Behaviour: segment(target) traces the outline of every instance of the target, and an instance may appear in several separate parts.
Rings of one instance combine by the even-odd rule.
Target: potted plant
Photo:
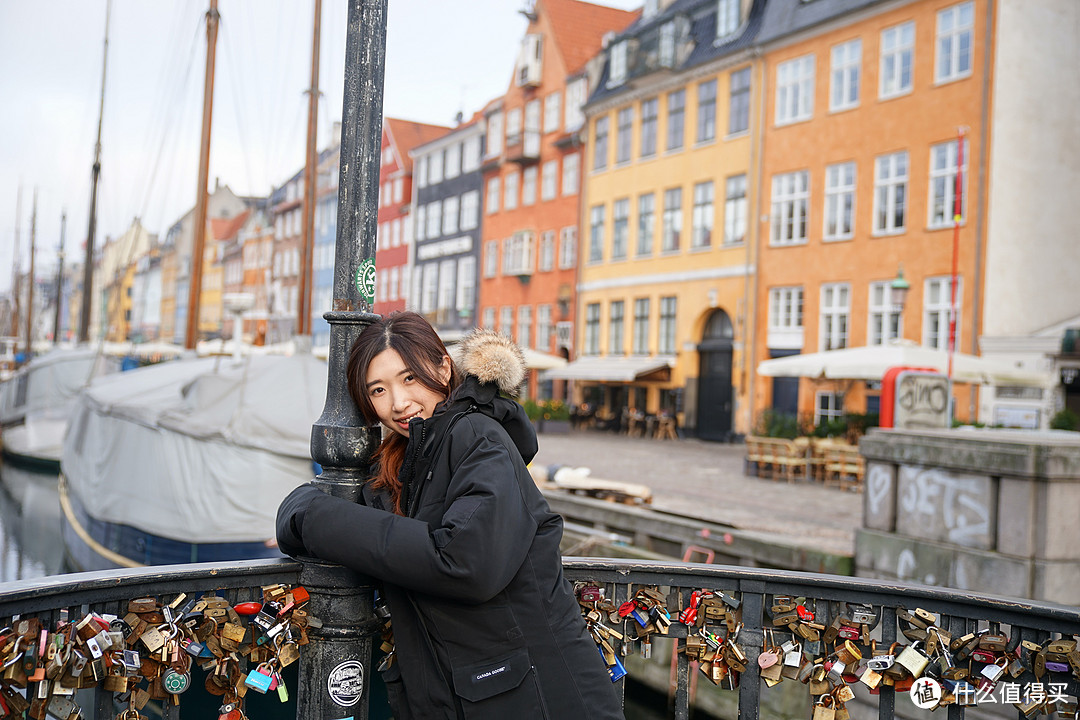
[[[565,403],[557,399],[538,402],[540,413],[539,431],[546,433],[555,433],[564,434],[570,432],[570,420],[569,409]]]

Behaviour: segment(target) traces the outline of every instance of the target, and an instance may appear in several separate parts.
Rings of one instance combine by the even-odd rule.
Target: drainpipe
[[[362,330],[378,317],[370,313],[374,301],[375,273],[374,257],[377,220],[387,0],[348,0],[342,129],[341,133],[338,214],[335,256],[333,310],[324,315],[330,326],[327,393],[323,413],[312,427],[311,457],[324,468],[315,483],[326,493],[356,501],[370,468],[372,454],[379,441],[378,430],[366,426],[348,393],[345,374],[349,348]],[[323,620],[323,627],[313,632],[317,638],[301,657],[297,717],[328,720],[348,718],[367,719],[370,692],[372,635],[381,628],[373,613],[373,582],[344,568],[312,558],[301,558],[301,583],[311,591],[311,613]]]
[[[980,114],[978,182],[977,208],[975,226],[975,244],[973,290],[973,326],[971,336],[971,355],[979,355],[978,341],[982,330],[982,288],[985,281],[983,270],[983,256],[984,234],[986,230],[986,207],[988,199],[987,176],[987,168],[989,149],[989,137],[988,126],[990,119],[991,74],[994,66],[995,42],[994,28],[995,18],[995,0],[988,0],[985,33],[981,107]],[[974,386],[969,393],[969,417],[973,422],[976,418],[976,390]]]
[[[757,180],[754,202],[754,214],[751,225],[748,218],[748,227],[755,227],[753,240],[747,239],[748,264],[752,267],[753,274],[752,283],[752,313],[744,327],[749,326],[750,334],[748,352],[744,350],[743,357],[749,357],[748,375],[750,384],[749,388],[747,414],[747,435],[754,434],[754,408],[757,380],[756,366],[759,319],[759,308],[760,262],[763,230],[761,219],[763,183],[762,172],[766,121],[767,63],[761,46],[754,46],[751,55],[760,58],[759,109],[757,120],[757,137],[756,168],[752,164],[751,171]],[[754,247],[753,258],[751,261],[751,243]],[[750,312],[748,307],[745,312]]]

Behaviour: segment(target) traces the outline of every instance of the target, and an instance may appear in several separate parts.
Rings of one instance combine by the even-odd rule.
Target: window
[[[656,151],[658,108],[658,97],[641,101],[641,127],[640,156],[644,158],[654,155]]]
[[[495,277],[497,273],[498,263],[498,240],[490,240],[485,243],[484,264],[484,277],[488,278]]]
[[[728,177],[726,183],[725,211],[725,235],[724,240],[725,244],[735,244],[744,242],[746,233],[747,219],[746,174]]]
[[[588,259],[589,263],[597,263],[602,262],[603,258],[604,228],[604,205],[598,205],[591,208],[590,213],[590,222],[589,255]]]
[[[943,9],[937,13],[935,78],[935,82],[942,83],[962,78],[971,74],[972,66],[972,53],[974,18],[974,3],[969,1]]]
[[[803,327],[803,287],[783,287],[770,289],[768,325],[769,330],[785,330]]]
[[[668,107],[667,140],[666,149],[671,152],[682,148],[684,140],[685,106],[685,90],[681,89],[668,94]]]
[[[631,155],[633,107],[626,107],[618,111],[617,118],[616,155],[615,160],[617,164],[629,162]]]
[[[415,176],[418,187],[422,188],[427,186],[427,178],[428,156],[421,156],[416,163]],[[381,197],[380,205],[384,204]]]
[[[716,111],[717,81],[714,79],[698,84],[697,136],[697,142],[702,143],[715,139],[716,131]]]
[[[659,66],[669,68],[674,67],[676,56],[675,30],[676,31],[674,20],[661,25],[659,37]]]
[[[538,271],[550,271],[554,269],[555,257],[555,231],[551,230],[542,233],[541,236],[538,265]]]
[[[692,225],[691,248],[705,248],[711,246],[711,239],[714,221],[714,189],[712,181],[694,184],[694,204],[692,214]]]
[[[401,245],[402,239],[401,231],[402,229],[401,218],[396,218],[391,223],[391,247],[397,247]]]
[[[678,251],[679,247],[682,219],[682,192],[681,187],[665,190],[664,201],[661,252],[667,252]]]
[[[861,59],[861,39],[855,39],[833,47],[831,51],[831,70],[830,111],[837,111],[856,107],[859,103],[859,90]]]
[[[466,173],[476,170],[480,167],[480,154],[481,140],[479,136],[473,136],[464,141],[462,153],[462,172]]]
[[[500,315],[499,332],[508,338],[512,337],[513,325],[513,307],[509,306],[503,306],[500,310]]]
[[[640,257],[652,255],[653,242],[655,227],[655,196],[652,192],[638,197],[638,231],[636,255]]]
[[[561,92],[557,91],[546,96],[544,100],[544,116],[543,129],[544,133],[558,132],[560,124],[561,104]]]
[[[487,143],[486,157],[496,157],[502,153],[503,143],[503,114],[497,112],[489,116],[486,135]]]
[[[930,228],[952,227],[956,206],[957,164],[957,140],[931,146],[930,155],[930,167],[928,224]],[[961,222],[965,216],[967,165],[968,146],[965,139],[963,149],[959,211]]]
[[[824,240],[850,239],[853,235],[853,226],[856,176],[855,163],[850,162],[827,166],[826,171]]]
[[[814,73],[814,56],[812,54],[778,64],[777,71],[776,124],[781,125],[809,119],[812,115],[813,109]]]
[[[500,204],[500,178],[497,176],[489,179],[487,183],[486,214],[492,214],[498,212]]]
[[[495,308],[493,307],[483,308],[482,315],[482,328],[495,330]]]
[[[521,143],[522,139],[522,108],[516,108],[507,111],[506,118],[506,146],[510,147]]]
[[[394,179],[393,184],[393,202],[396,204],[400,204],[403,199],[403,178],[399,177]]]
[[[544,201],[553,200],[556,196],[557,187],[558,159],[544,162],[541,178],[541,199]]]
[[[433,152],[429,157],[428,180],[431,185],[441,183],[443,179],[443,155],[442,151]]]
[[[564,115],[565,132],[570,132],[579,128],[583,125],[585,119],[582,108],[587,96],[587,89],[586,78],[582,77],[568,83],[566,89],[566,103]]]
[[[525,168],[523,175],[522,194],[522,206],[530,206],[536,204],[537,190],[537,180],[538,170],[536,166]]]
[[[636,355],[649,355],[649,328],[650,298],[639,298],[634,301],[633,333],[632,344],[632,353]]]
[[[676,319],[677,297],[660,297],[660,306],[658,348],[658,354],[676,354]]]
[[[540,152],[541,128],[541,103],[539,99],[535,99],[526,104],[525,110],[525,126],[524,145],[523,152],[526,157],[535,158],[539,156]]]
[[[530,344],[532,332],[532,307],[527,305],[518,306],[518,321],[516,339],[516,343],[524,348],[532,347]]]
[[[455,259],[448,259],[439,262],[438,301],[437,309],[444,314],[448,311],[453,311],[456,299],[455,290],[455,283],[457,268]]]
[[[584,354],[589,355],[599,355],[600,312],[600,303],[590,303],[586,306],[585,321]]]
[[[821,311],[820,350],[827,350],[839,349],[847,347],[848,341],[848,328],[850,313],[850,286],[846,283],[824,284],[821,289]]]
[[[724,38],[734,33],[738,28],[740,23],[739,14],[739,8],[740,0],[718,0],[716,25],[717,29],[717,38]]]
[[[442,233],[448,235],[458,232],[459,211],[460,201],[458,197],[447,197],[443,203],[443,214]]]
[[[906,194],[908,175],[908,155],[906,150],[877,158],[875,162],[874,234],[891,234],[903,232],[905,227]]]
[[[503,263],[505,275],[531,275],[534,267],[534,233],[530,231],[519,231],[505,241]]]
[[[438,264],[434,262],[422,266],[422,282],[421,313],[431,313],[435,311],[437,306],[438,276]]]
[[[569,269],[574,267],[576,263],[576,226],[566,226],[560,232],[559,265],[559,269]]]
[[[948,349],[951,297],[951,277],[926,278],[924,293],[923,345],[935,349]],[[961,296],[962,284],[958,282],[957,289],[956,306],[957,318],[961,317],[962,294]],[[956,334],[954,348],[960,346],[960,324],[958,319],[956,326]]]
[[[423,270],[423,266],[418,265],[413,267],[412,282],[412,292],[409,309],[419,311],[421,306],[421,295],[423,287],[422,278]]]
[[[471,256],[464,256],[459,259],[458,264],[456,307],[459,314],[470,313],[474,306],[475,284],[475,258]]]
[[[438,237],[440,233],[441,223],[441,214],[442,208],[441,201],[438,200],[428,204],[427,209],[427,222],[426,235],[428,239],[432,239]]]
[[[772,185],[771,245],[787,245],[803,243],[807,240],[807,224],[809,191],[807,170],[773,176]]]
[[[816,394],[814,425],[819,425],[823,423],[841,419],[844,413],[843,408],[843,393],[827,392],[818,391]]]
[[[515,171],[505,175],[504,196],[504,209],[508,210],[517,209],[518,203],[520,173]]]
[[[550,349],[550,344],[552,332],[552,310],[551,305],[545,304],[537,305],[537,316],[535,346],[536,350],[547,351]]]
[[[885,99],[910,92],[912,88],[913,56],[915,22],[908,22],[882,31],[881,40],[881,59],[879,97]]]
[[[629,209],[630,203],[629,198],[624,198],[614,202],[613,209],[613,240],[611,256],[611,260],[624,260],[627,256],[629,225]]]
[[[462,231],[472,230],[478,227],[479,221],[479,190],[473,190],[462,195],[461,200],[461,217],[460,226]]]
[[[730,74],[730,91],[729,126],[728,133],[732,135],[748,131],[749,124],[751,68],[747,67]]]
[[[562,186],[562,196],[569,196],[577,194],[579,186],[580,166],[580,155],[576,153],[565,155],[563,161]]]
[[[627,41],[623,40],[611,46],[608,87],[614,87],[625,83],[627,72],[628,46]]]
[[[601,170],[605,168],[607,164],[608,144],[608,117],[604,116],[596,120],[595,125],[594,161],[593,170]]]
[[[608,344],[607,351],[609,355],[625,355],[624,332],[625,321],[624,314],[624,301],[620,300],[610,302],[609,307]]]
[[[454,143],[446,149],[445,156],[445,164],[444,173],[445,179],[451,179],[458,176],[461,170],[461,143]]]
[[[898,307],[894,306],[891,299],[891,281],[870,283],[868,315],[868,345],[882,345],[888,342],[902,337],[902,315]]]

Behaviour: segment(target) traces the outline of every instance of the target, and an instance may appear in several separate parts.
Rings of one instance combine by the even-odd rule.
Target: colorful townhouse
[[[373,313],[384,314],[405,309],[410,291],[410,248],[416,226],[413,221],[414,183],[414,163],[411,153],[417,147],[433,141],[450,131],[449,127],[414,122],[386,116],[383,123],[381,150],[378,226],[375,261],[377,270],[376,292]]]
[[[752,133],[759,109],[759,67],[751,48],[765,5],[759,0],[699,0],[695,2],[647,3],[641,19],[610,40],[597,62],[602,71],[586,105],[587,129],[578,288],[578,357],[570,365],[547,374],[574,380],[574,399],[617,414],[626,409],[648,416],[672,416],[685,434],[717,441],[746,430],[750,377],[745,340],[753,303],[752,282],[756,226],[748,213],[756,198],[757,147]]]
[[[482,168],[484,181],[479,305],[479,325],[505,333],[524,347],[569,358],[575,357],[574,328],[577,274],[579,205],[584,148],[580,132],[585,120],[582,109],[590,88],[586,62],[600,50],[604,36],[622,30],[638,17],[633,13],[573,0],[538,0],[523,11],[529,21],[506,95],[485,107],[486,144]],[[564,396],[564,384],[542,383],[531,372],[526,393],[532,397]]]
[[[216,307],[212,309],[215,316],[209,320],[217,320],[216,334],[231,340],[235,331],[235,316],[225,308],[224,297],[228,294],[238,294],[244,292],[243,247],[240,235],[252,213],[248,210],[233,218],[211,221],[211,234],[217,246],[218,258],[218,267],[211,271],[204,271],[204,298],[208,303],[216,299]],[[206,272],[212,272],[211,278],[221,284],[216,290],[216,297],[206,297]],[[204,305],[201,309],[201,314],[208,313],[211,309]],[[240,321],[241,338],[243,333],[243,317]]]
[[[273,252],[274,229],[266,214],[266,200],[255,207],[239,232],[239,239],[242,250],[242,292],[249,293],[255,298],[252,309],[244,315],[243,336],[245,341],[255,345],[264,345],[266,340]]]
[[[481,170],[484,136],[483,115],[478,112],[469,122],[463,123],[434,140],[415,147],[410,153],[414,170],[413,195],[415,241],[407,272],[412,277],[409,306],[426,317],[448,342],[477,324],[477,273],[480,255],[480,227],[483,178]],[[395,270],[391,268],[386,296],[392,300],[402,293]]]
[[[271,194],[271,211],[274,221],[274,245],[267,344],[287,341],[296,334],[300,312],[299,299],[300,252],[302,247],[303,219],[304,170],[302,168]]]
[[[1054,25],[1077,17],[1076,3],[1058,2],[1042,7],[990,0],[917,0],[909,2],[769,0],[757,40],[763,61],[761,196],[751,215],[758,225],[759,257],[751,362],[800,353],[905,341],[943,350],[949,341],[956,236],[956,351],[978,356],[987,321],[1002,319],[993,332],[1034,331],[1078,316],[1078,302],[1055,302],[1068,287],[1068,272],[1054,267],[1066,257],[1077,259],[1075,243],[1061,244],[1078,222],[1068,214],[1061,188],[1077,155],[1060,142],[1069,133],[1062,109],[1041,132],[1015,102],[1027,60],[1049,53],[1044,68],[1078,55]],[[755,417],[765,409],[796,415],[806,424],[817,424],[849,412],[879,412],[880,383],[758,377],[751,390]],[[1044,410],[1021,420],[1015,409],[997,413],[987,402],[979,419],[977,385],[955,384],[953,416],[966,421],[1045,425],[1050,390],[988,389],[983,396],[1024,397]],[[1063,87],[1034,79],[1028,107],[1054,106]],[[1051,176],[1039,178],[1046,168],[1022,147],[1041,134]],[[994,96],[1000,72],[1012,77],[1007,96]],[[890,297],[894,284],[911,286],[902,305]],[[953,215],[960,173],[958,228]],[[1024,317],[1011,306],[1022,296]]]
[[[336,242],[337,210],[340,164],[340,123],[334,123],[330,147],[320,152],[317,166],[315,221],[312,260],[311,287],[312,291],[310,327],[313,348],[329,348],[330,328],[323,315],[333,309],[334,271]]]

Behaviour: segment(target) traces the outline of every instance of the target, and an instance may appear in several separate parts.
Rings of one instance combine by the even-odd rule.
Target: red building
[[[408,154],[413,148],[435,140],[450,131],[449,127],[419,123],[386,117],[383,124],[376,256],[377,282],[373,312],[383,314],[405,309],[409,291],[409,250],[413,238],[411,208],[413,163]]]

